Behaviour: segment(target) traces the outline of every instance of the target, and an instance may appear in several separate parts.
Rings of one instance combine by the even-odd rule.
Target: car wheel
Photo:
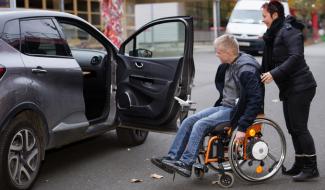
[[[34,127],[32,122],[31,122],[26,118],[18,116],[14,119],[4,131],[0,137],[0,157],[1,161],[0,168],[0,189],[7,189],[22,190],[30,188],[34,182],[38,174],[42,160],[42,156],[41,133]]]
[[[120,142],[124,145],[130,146],[134,146],[139,145],[144,143],[147,137],[149,132],[147,131],[135,129],[121,128],[116,128],[117,135]]]

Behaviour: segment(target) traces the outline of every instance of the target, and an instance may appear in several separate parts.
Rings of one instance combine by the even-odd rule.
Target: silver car
[[[122,44],[120,48],[115,47],[100,31],[79,17],[67,13],[37,10],[0,9],[0,137],[0,189],[27,189],[31,187],[37,176],[42,161],[45,157],[46,150],[58,147],[115,129],[121,142],[128,145],[138,145],[145,142],[149,130],[160,131],[176,131],[176,122],[187,114],[187,110],[180,107],[173,97],[184,99],[191,94],[191,85],[194,75],[193,48],[193,26],[191,17],[175,17],[163,18],[150,22],[138,30]]]

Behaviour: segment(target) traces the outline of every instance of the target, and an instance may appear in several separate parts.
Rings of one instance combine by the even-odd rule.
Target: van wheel
[[[119,140],[123,145],[130,146],[134,146],[139,145],[144,143],[147,137],[149,132],[147,131],[135,129],[121,128],[116,128],[117,135]]]
[[[40,169],[42,158],[41,132],[38,131],[28,119],[23,116],[19,116],[14,119],[4,131],[0,137],[0,157],[1,161],[0,166],[0,177],[1,181],[0,185],[0,189],[20,190],[24,190],[30,188],[35,181]]]

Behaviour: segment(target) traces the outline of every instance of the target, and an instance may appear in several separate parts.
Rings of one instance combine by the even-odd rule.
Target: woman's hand
[[[261,78],[262,82],[268,84],[272,82],[273,80],[273,78],[270,72],[266,72],[268,73],[263,73],[261,76]]]

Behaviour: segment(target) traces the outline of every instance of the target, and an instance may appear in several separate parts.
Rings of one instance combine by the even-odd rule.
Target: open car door
[[[118,115],[123,127],[127,127],[157,131],[176,131],[176,121],[183,115],[187,115],[187,112],[182,112],[180,106],[174,98],[175,96],[184,100],[191,94],[191,88],[194,76],[193,45],[193,21],[192,17],[169,17],[159,19],[148,23],[137,31],[121,45],[118,55],[117,82],[117,103]]]

